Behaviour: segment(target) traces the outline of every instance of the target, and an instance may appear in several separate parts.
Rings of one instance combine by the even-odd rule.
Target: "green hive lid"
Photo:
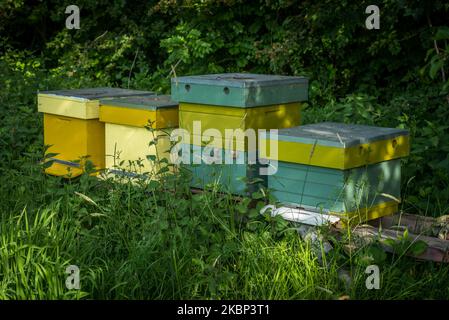
[[[156,110],[162,108],[177,107],[178,103],[171,100],[169,95],[148,95],[144,96],[134,96],[114,99],[100,100],[100,104],[105,104],[109,106],[116,106],[130,108],[150,110]]]
[[[90,100],[97,100],[102,98],[117,97],[154,94],[154,92],[147,91],[133,90],[118,88],[101,87],[99,88],[91,88],[68,90],[42,91],[38,93],[44,94],[69,97]]]
[[[213,74],[172,78],[171,81],[172,100],[182,102],[215,105],[238,107],[243,108],[296,102],[308,100],[308,79],[304,77],[242,73],[226,73],[222,74]]]
[[[364,125],[337,123],[333,122],[322,122],[324,123],[311,124],[278,130],[278,135],[270,134],[270,140],[277,136],[279,141],[288,141],[306,144],[315,144],[335,147],[346,148],[362,144],[370,143],[376,141],[389,139],[401,136],[409,135],[408,130]]]

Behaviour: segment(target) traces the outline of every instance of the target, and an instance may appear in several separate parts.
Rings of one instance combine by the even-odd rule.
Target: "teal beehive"
[[[232,149],[246,159],[254,152],[257,159],[258,130],[265,130],[291,127],[300,124],[300,114],[301,102],[307,100],[308,94],[308,79],[303,77],[296,77],[273,75],[235,73],[213,74],[172,78],[171,87],[172,100],[179,102],[179,128],[186,130],[192,139],[182,142],[191,144],[197,149],[203,150],[204,145],[201,136],[205,134],[205,130],[214,130],[222,136],[213,140],[221,142],[220,153],[226,153],[227,149]],[[262,185],[266,185],[266,179],[258,174],[260,166],[255,163],[218,163],[210,164],[203,161],[195,165],[185,164],[186,168],[192,172],[193,176],[191,186],[198,188],[202,188],[212,183],[219,186],[219,190],[239,194],[250,193],[256,190],[259,185],[254,180],[262,181]],[[252,147],[245,138],[226,138],[226,132],[254,130],[256,138],[254,142],[257,147]],[[199,122],[201,126],[200,134],[194,132]]]
[[[171,89],[172,99],[179,102],[245,108],[298,102],[307,100],[308,96],[308,79],[303,77],[298,77],[273,75],[236,73],[227,73],[223,74],[213,74],[172,78],[171,85]]]
[[[259,176],[260,169],[266,166],[256,162],[257,156],[256,151],[234,151],[218,148],[210,148],[203,146],[190,145],[184,144],[183,146],[190,149],[192,163],[187,165],[182,165],[192,173],[191,183],[191,187],[202,189],[209,187],[215,188],[222,192],[234,194],[250,194],[256,191],[261,187],[267,185],[266,176]],[[212,164],[213,158],[217,161]]]
[[[340,213],[351,213],[363,208],[377,206],[388,203],[393,206],[398,203],[393,199],[400,199],[401,167],[399,158],[367,166],[345,170],[319,167],[283,162],[279,162],[277,174],[268,177],[268,186],[272,191],[274,196],[283,203],[297,205],[327,212]]]
[[[276,174],[268,176],[268,187],[280,202],[325,212],[340,214],[349,217],[357,217],[359,221],[365,221],[396,212],[401,195],[400,191],[401,179],[401,158],[409,154],[409,135],[408,130],[327,122],[307,125],[280,130],[275,134],[262,139],[262,143],[275,140],[278,146],[277,155],[273,155],[269,152],[267,158],[278,161]]]

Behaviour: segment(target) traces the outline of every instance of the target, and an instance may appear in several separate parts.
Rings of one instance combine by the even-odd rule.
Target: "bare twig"
[[[438,56],[440,56],[440,51],[438,47],[437,42],[436,40],[433,40],[434,48]],[[441,73],[443,82],[446,82],[446,77],[443,65],[441,68]],[[429,27],[432,27],[432,23],[430,18],[428,14],[426,15]]]
[[[168,76],[170,77],[172,75],[174,76],[176,83],[177,86],[178,84],[176,72],[176,70],[175,70],[178,65],[181,61],[181,59],[179,59],[174,66],[172,64],[171,66],[171,70]]]
[[[130,84],[130,80],[132,72],[133,69],[139,52],[139,49],[137,49],[135,55],[132,65],[130,69],[128,77],[128,81],[127,88],[129,89]]]

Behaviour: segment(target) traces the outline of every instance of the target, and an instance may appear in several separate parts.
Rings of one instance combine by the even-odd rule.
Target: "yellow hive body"
[[[225,129],[242,129],[240,130],[252,129],[256,130],[261,129],[272,129],[285,128],[300,125],[300,102],[293,103],[247,108],[242,108],[185,103],[179,103],[179,121],[180,127],[187,130],[191,134],[191,143],[195,145],[202,145],[201,139],[193,139],[194,127],[194,121],[199,121],[201,124],[201,133],[208,129],[213,128],[218,130],[222,136],[223,140],[221,143],[224,148],[228,148],[230,141],[225,140]],[[248,146],[245,145],[244,150],[248,150]],[[241,148],[236,149],[241,150]]]
[[[157,173],[160,168],[157,162],[147,159],[147,156],[154,155],[160,159],[166,158],[169,159],[170,139],[165,132],[158,130],[151,131],[145,128],[141,128],[132,126],[107,123],[105,125],[106,149],[106,168],[116,170],[124,170],[128,172],[140,174],[147,173],[153,176]],[[149,146],[149,143],[156,137],[158,137],[157,144]]]
[[[83,157],[89,156],[87,159],[91,161],[97,168],[104,168],[104,124],[95,119],[86,120],[58,115],[48,114],[44,114],[44,143],[50,146],[47,153],[57,153],[54,164],[46,169],[46,173],[58,176],[76,177],[82,173],[83,161],[76,163]]]
[[[143,95],[154,94],[151,92],[111,88],[92,88],[88,89],[63,90],[38,93],[38,111],[44,113],[44,144],[50,146],[47,152],[57,154],[53,157],[54,163],[46,169],[46,173],[59,176],[70,177],[79,176],[83,171],[85,159],[91,161],[96,169],[102,169],[105,165],[105,142],[104,123],[99,122],[99,98],[105,99],[122,96]]]
[[[399,210],[399,205],[397,201],[389,201],[367,207],[359,208],[358,210],[350,212],[346,212],[342,215],[341,213],[335,212],[330,211],[331,214],[337,215],[343,218],[342,221],[344,225],[355,225],[364,222],[376,219],[384,216],[388,216],[397,213]]]
[[[70,117],[82,119],[98,119],[99,115],[99,100],[90,100],[82,98],[71,97],[54,95],[52,94],[38,94],[38,111],[48,114],[63,115]]]
[[[302,163],[314,166],[339,169],[347,169],[408,156],[410,147],[409,144],[409,136],[407,135],[362,144],[353,147],[343,148],[323,145],[303,144],[292,141],[278,141],[278,159],[284,161],[294,163]],[[267,139],[262,138],[261,143],[267,146],[267,159],[274,159],[270,151],[270,145]]]
[[[145,110],[126,108],[104,104],[100,109],[100,118],[102,122],[127,125],[135,127],[143,127],[149,124],[149,121],[153,123],[151,127],[155,129],[178,127],[178,111],[176,108],[172,108],[165,110]]]
[[[105,122],[106,166],[113,175],[119,173],[142,174],[147,173],[152,178],[157,178],[156,175],[165,164],[160,164],[159,160],[166,158],[170,161],[170,133],[173,128],[178,126],[178,112],[177,103],[170,101],[168,96],[148,96],[117,99],[102,101],[100,108],[100,121]]]

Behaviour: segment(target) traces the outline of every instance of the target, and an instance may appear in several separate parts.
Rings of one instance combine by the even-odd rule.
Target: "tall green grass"
[[[277,218],[259,215],[257,211],[264,203],[263,199],[255,203],[246,199],[239,203],[229,196],[210,190],[200,194],[191,194],[187,177],[180,173],[159,181],[146,181],[106,179],[102,180],[86,175],[70,181],[44,175],[42,166],[31,156],[22,165],[25,170],[14,172],[4,171],[0,188],[1,203],[0,236],[0,299],[336,299],[345,295],[358,299],[448,298],[449,294],[445,284],[449,279],[448,269],[443,265],[417,262],[409,258],[387,255],[375,262],[381,268],[381,290],[367,290],[365,286],[365,266],[372,262],[368,248],[348,255],[344,250],[343,243],[335,242],[335,249],[320,262],[310,244],[299,237],[294,225]],[[68,290],[65,286],[65,268],[71,264],[79,266],[81,290]],[[342,268],[351,273],[352,281],[348,287],[337,275]],[[324,228],[321,233],[330,240]]]

